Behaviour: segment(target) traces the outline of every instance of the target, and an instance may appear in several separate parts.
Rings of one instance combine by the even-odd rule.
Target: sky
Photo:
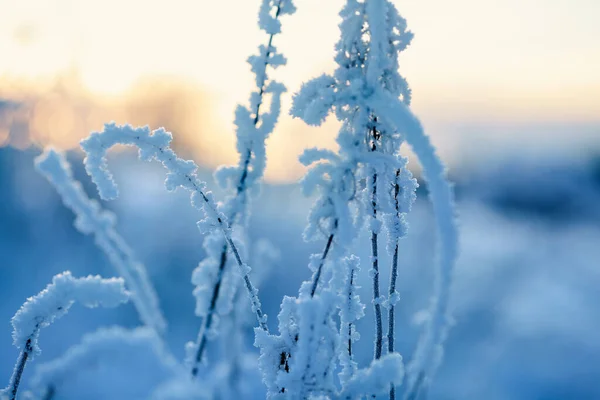
[[[90,126],[97,127],[102,119],[130,120],[136,123],[173,123],[165,128],[181,131],[187,145],[196,150],[198,161],[211,165],[235,161],[233,111],[237,103],[246,103],[254,81],[245,59],[267,38],[257,27],[258,0],[102,0],[0,0],[0,98],[33,104],[25,117],[32,119],[43,144],[53,142],[71,148]],[[600,23],[600,0],[394,0],[416,38],[400,58],[400,72],[408,79],[414,94],[413,108],[450,164],[485,153],[483,146],[526,154],[561,152],[567,147],[575,154],[600,138]],[[289,60],[288,65],[272,74],[290,89],[282,106],[289,108],[291,96],[305,80],[333,70],[333,48],[338,36],[339,13],[343,0],[296,0],[297,14],[283,19],[283,32],[274,42]],[[267,179],[279,181],[294,180],[303,172],[300,164],[289,164],[307,146],[334,146],[336,122],[331,120],[322,128],[310,128],[286,115],[269,142]],[[5,126],[4,140],[25,148],[29,140],[11,136]],[[80,123],[82,106],[90,122]]]

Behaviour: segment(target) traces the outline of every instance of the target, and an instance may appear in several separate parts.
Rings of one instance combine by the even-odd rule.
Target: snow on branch
[[[249,276],[250,268],[247,264],[243,262],[239,251],[231,236],[231,230],[227,219],[216,203],[211,192],[207,191],[205,182],[201,181],[197,175],[197,166],[193,161],[180,159],[170,147],[172,135],[162,128],[152,131],[147,127],[134,128],[130,125],[118,126],[114,123],[106,124],[102,132],[95,132],[81,142],[81,146],[86,153],[84,161],[86,170],[96,184],[101,196],[106,199],[113,199],[118,195],[117,187],[108,168],[106,157],[106,152],[113,146],[119,144],[138,146],[140,158],[145,161],[155,160],[161,162],[168,172],[165,184],[167,190],[173,191],[180,186],[191,192],[191,204],[196,208],[204,212],[205,218],[197,223],[199,228],[202,232],[210,232],[216,229],[222,233],[234,256],[242,276],[252,304],[252,309],[256,316],[261,329],[267,330],[266,317],[263,313],[258,295],[258,291],[252,283]]]
[[[407,101],[405,94],[409,92],[406,82],[398,73],[398,52],[404,48],[412,36],[387,0],[371,0],[364,2],[349,0],[341,12],[342,21],[340,25],[341,37],[336,46],[335,60],[338,66],[333,75],[323,75],[303,84],[299,92],[294,95],[291,114],[312,125],[320,125],[332,110],[342,125],[337,138],[340,150],[337,155],[311,149],[301,159],[305,165],[312,165],[304,180],[305,192],[310,194],[317,188],[321,195],[312,208],[306,233],[307,238],[313,238],[323,233],[328,242],[335,237],[334,243],[343,248],[351,244],[367,215],[371,216],[374,238],[372,251],[377,252],[377,236],[381,223],[375,214],[387,211],[384,207],[391,202],[376,192],[377,187],[386,184],[390,179],[380,174],[403,167],[396,155],[403,141],[402,137],[388,125],[382,124],[363,101],[372,86],[381,87],[396,96],[401,96]],[[320,264],[312,280],[315,288],[322,268]],[[374,255],[374,279],[378,277],[375,253]],[[369,179],[368,189],[362,182]],[[328,245],[322,255],[327,256]],[[379,285],[374,281],[374,290]]]
[[[293,14],[296,10],[292,0],[262,0],[261,7],[259,13],[259,27],[267,33],[271,35],[277,34],[281,32],[281,23],[278,19],[279,15],[289,14]]]
[[[289,398],[302,399],[317,395],[326,395],[335,392],[334,376],[337,346],[337,330],[332,318],[336,307],[337,298],[332,291],[324,291],[321,295],[310,298],[305,297],[297,300],[291,310],[295,315],[294,319],[297,323],[297,339],[288,361],[289,365],[289,371],[285,373],[280,373],[277,380],[278,385],[290,393]]]
[[[160,309],[156,293],[148,277],[145,267],[135,259],[131,250],[124,240],[115,230],[115,216],[110,212],[102,209],[97,201],[89,199],[80,183],[75,180],[68,162],[63,154],[49,147],[35,161],[36,168],[55,188],[60,195],[65,206],[72,210],[76,216],[75,227],[84,234],[94,234],[97,246],[103,250],[119,274],[124,278],[131,296],[132,301],[142,321],[147,325],[155,329],[159,334],[163,334],[166,328],[166,322]]]
[[[354,210],[354,225],[360,227],[359,222],[369,215],[372,246],[373,301],[376,315],[376,341],[375,358],[380,358],[382,347],[382,326],[379,305],[396,301],[395,282],[390,282],[392,288],[389,300],[379,294],[378,237],[383,218],[390,234],[390,249],[397,253],[397,239],[404,235],[406,228],[403,214],[407,211],[414,198],[416,183],[405,171],[406,162],[398,153],[405,140],[413,149],[424,169],[424,176],[430,187],[430,196],[437,219],[441,245],[430,321],[409,369],[409,387],[415,385],[417,376],[424,373],[430,380],[441,359],[441,350],[449,322],[448,300],[451,273],[456,256],[457,232],[455,227],[452,189],[445,176],[445,170],[418,121],[408,109],[411,99],[411,92],[406,81],[398,72],[398,54],[408,46],[413,36],[407,29],[406,22],[389,0],[347,0],[341,14],[341,37],[337,44],[335,60],[338,66],[333,75],[323,75],[304,84],[293,100],[292,115],[303,119],[307,124],[320,125],[332,110],[342,125],[337,139],[340,149],[338,155],[311,150],[307,157],[307,165],[317,160],[305,178],[305,189],[309,193],[317,187],[322,194],[311,211],[308,232],[313,235],[321,233],[332,239],[334,228],[349,220],[350,213],[341,213],[335,201],[337,193],[346,193],[351,186],[353,195],[345,198],[346,205],[355,199],[359,209]],[[321,272],[321,263],[313,277],[314,283]],[[340,172],[341,161],[347,163],[346,172]],[[398,188],[398,196],[391,190],[392,186]]]
[[[124,281],[120,278],[104,279],[98,276],[90,276],[83,278],[74,278],[68,270],[53,277],[52,283],[38,294],[27,299],[12,319],[13,331],[13,344],[21,350],[8,386],[4,391],[11,400],[15,399],[21,377],[27,361],[41,352],[38,344],[38,340],[41,329],[50,325],[57,319],[65,315],[74,303],[78,302],[87,307],[92,308],[99,306],[108,307],[115,307],[128,301],[129,295],[124,286]]]
[[[291,0],[263,0],[259,15],[259,27],[268,34],[267,45],[260,45],[258,54],[249,57],[248,61],[255,76],[256,90],[251,93],[249,106],[238,105],[235,112],[236,138],[236,145],[240,158],[237,166],[221,167],[215,173],[216,182],[225,189],[232,189],[236,192],[227,198],[221,207],[232,228],[238,223],[243,236],[249,216],[250,193],[257,191],[266,166],[266,156],[265,141],[273,131],[280,115],[281,95],[287,89],[280,83],[268,78],[268,68],[276,68],[286,64],[286,59],[273,45],[274,36],[281,32],[281,23],[279,19],[282,15],[295,13],[295,8]],[[196,315],[203,317],[203,322],[195,345],[196,351],[195,359],[192,364],[192,375],[196,375],[206,347],[209,334],[215,331],[215,313],[223,315],[230,313],[232,308],[232,300],[238,287],[238,281],[227,264],[228,244],[221,236],[214,233],[206,236],[203,246],[206,250],[207,256],[193,272],[192,283],[197,286],[193,291],[196,298]],[[270,111],[260,111],[266,97],[270,97]]]
[[[340,297],[340,340],[339,359],[342,370],[339,374],[342,385],[346,384],[354,375],[357,370],[358,366],[354,359],[353,344],[360,339],[360,335],[356,329],[356,322],[364,316],[365,305],[361,303],[359,295],[356,293],[359,287],[356,283],[358,273],[360,269],[359,265],[360,261],[358,257],[354,256],[350,256],[342,260],[346,267],[346,276],[340,277],[334,276],[332,280],[338,282],[339,286],[338,293]]]
[[[394,211],[386,215],[386,219],[388,234],[388,251],[390,251],[392,258],[392,265],[390,271],[390,279],[387,303],[388,311],[388,331],[387,335],[388,345],[388,353],[391,354],[395,351],[395,308],[400,296],[396,289],[398,270],[399,247],[400,241],[407,233],[407,224],[405,218],[405,214],[409,211],[416,198],[415,192],[418,185],[417,181],[412,177],[412,173],[406,168],[396,170],[394,179],[391,186],[393,194],[393,207]],[[390,400],[396,399],[396,388],[393,382],[390,386]],[[402,158],[405,164],[409,163],[407,159]]]
[[[339,399],[360,399],[367,395],[373,394],[376,395],[385,393],[389,388],[390,382],[395,385],[400,385],[404,377],[404,368],[401,356],[397,353],[382,356],[379,360],[374,360],[368,368],[358,370],[353,376],[345,385],[342,391],[338,396]]]
[[[352,257],[341,260],[342,265],[335,269],[325,288],[313,296],[285,297],[279,315],[279,335],[274,335],[255,329],[256,335],[255,346],[259,347],[261,352],[259,362],[267,388],[267,399],[362,399],[366,395],[384,394],[389,389],[391,383],[397,385],[402,383],[404,372],[402,357],[396,353],[383,356],[364,369],[359,369],[353,358],[351,345],[360,337],[351,325],[364,315],[364,307],[356,293],[358,288],[353,278],[358,270],[358,258]],[[337,383],[333,373],[338,369],[337,360],[341,366],[340,379],[341,389]],[[334,316],[338,311],[340,316],[339,328],[335,321]],[[340,276],[342,267],[347,275],[345,279]]]
[[[388,232],[388,241],[387,248],[390,254],[393,255],[395,248],[398,243],[398,240],[406,236],[408,232],[408,224],[406,220],[406,216],[410,211],[416,199],[416,191],[419,186],[417,181],[407,167],[408,159],[398,155],[402,167],[392,172],[389,182],[390,198],[392,202],[391,207],[391,211],[385,215],[385,225]]]
[[[56,320],[66,314],[73,303],[78,302],[89,308],[94,308],[100,306],[112,308],[128,301],[129,296],[124,287],[124,281],[120,278],[113,278],[105,279],[98,276],[90,276],[83,278],[74,278],[68,270],[53,277],[52,282],[38,294],[27,299],[12,319],[13,331],[13,344],[19,348],[24,348],[27,341],[31,340],[31,346],[34,354],[38,354],[40,350],[37,344],[40,329],[48,326]]]
[[[332,318],[337,305],[337,296],[329,290],[325,290],[313,297],[303,296],[299,298],[284,297],[278,317],[279,323],[279,335],[273,335],[255,329],[255,346],[260,348],[259,366],[263,374],[263,381],[267,386],[267,399],[302,399],[335,394],[334,374],[337,348],[337,330]]]
[[[434,295],[431,302],[430,313],[426,328],[411,362],[408,368],[408,375],[409,391],[419,381],[418,376],[423,373],[430,380],[441,362],[443,354],[443,345],[452,319],[449,312],[449,306],[450,286],[453,268],[457,254],[458,233],[455,221],[455,215],[453,193],[452,187],[446,179],[444,166],[436,154],[418,119],[411,113],[407,106],[383,91],[377,90],[369,97],[369,103],[382,117],[394,125],[398,130],[402,131],[423,166],[423,175],[428,184],[430,197],[436,217],[440,241],[440,251],[436,276],[434,284]]]

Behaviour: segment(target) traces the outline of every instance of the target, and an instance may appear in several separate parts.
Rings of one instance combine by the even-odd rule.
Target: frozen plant
[[[35,161],[36,169],[48,179],[60,194],[64,204],[74,212],[76,216],[75,227],[84,234],[94,234],[96,243],[100,249],[104,251],[120,276],[124,278],[133,303],[142,321],[147,325],[156,330],[159,334],[163,334],[166,328],[166,323],[159,306],[156,293],[147,275],[145,267],[134,258],[132,251],[115,229],[115,223],[116,219],[113,213],[102,209],[97,201],[89,199],[85,193],[81,184],[74,179],[70,165],[63,154],[49,147]]]
[[[235,113],[238,165],[217,169],[215,179],[228,195],[219,203],[199,176],[196,162],[180,158],[171,147],[172,135],[163,128],[135,127],[110,123],[81,142],[86,170],[104,201],[118,197],[118,188],[108,167],[107,153],[114,145],[136,146],[143,161],[158,161],[167,169],[166,190],[173,191],[180,187],[191,193],[191,205],[203,214],[197,226],[203,234],[205,257],[192,274],[197,315],[203,318],[196,342],[187,345],[189,363],[185,367],[164,348],[160,335],[166,327],[155,295],[145,273],[114,229],[114,217],[87,197],[61,154],[49,149],[37,161],[37,167],[59,191],[65,204],[77,214],[76,227],[84,233],[92,233],[124,279],[107,281],[96,278],[75,280],[67,274],[59,275],[46,291],[28,301],[13,319],[15,342],[22,350],[8,390],[14,400],[26,360],[36,352],[39,329],[63,314],[75,299],[86,304],[114,305],[127,299],[126,283],[145,327],[129,330],[119,328],[103,329],[91,335],[56,360],[40,367],[34,381],[34,393],[46,397],[76,398],[92,388],[97,398],[206,399],[246,398],[252,394],[260,373],[269,399],[354,400],[384,396],[396,400],[398,386],[404,385],[403,398],[416,400],[431,381],[441,361],[443,345],[449,327],[449,288],[456,252],[457,232],[454,220],[453,194],[442,164],[418,120],[410,110],[411,92],[405,79],[398,72],[398,56],[413,39],[404,20],[389,0],[347,0],[341,12],[340,37],[335,50],[336,71],[305,83],[293,98],[292,115],[312,125],[320,125],[332,112],[340,122],[337,151],[312,148],[305,151],[299,160],[309,168],[301,184],[306,195],[316,195],[303,239],[321,241],[323,250],[308,259],[311,276],[301,285],[296,296],[285,296],[281,302],[276,333],[269,331],[256,286],[277,251],[250,239],[249,220],[251,201],[257,195],[266,164],[265,144],[279,117],[284,86],[270,78],[271,69],[286,63],[272,41],[281,31],[281,16],[295,12],[292,0],[262,0],[258,24],[268,37],[267,44],[247,60],[257,81],[248,106],[238,106]],[[403,143],[410,145],[423,167],[441,241],[433,294],[426,326],[407,367],[396,348],[395,314],[400,295],[397,290],[401,244],[409,229],[405,218],[416,198],[417,184],[400,152]],[[357,327],[367,311],[358,293],[361,271],[359,259],[352,251],[366,233],[368,237],[371,301],[374,319],[373,359],[363,365],[355,358],[357,346],[362,345]],[[387,290],[381,290],[382,234],[387,234],[391,273]],[[219,332],[220,358],[207,363],[207,345]],[[253,327],[258,355],[245,347],[242,338]],[[103,283],[81,295],[76,289],[95,279]],[[116,293],[108,297],[108,286]]]
[[[389,308],[388,351],[393,351],[394,306],[398,297],[395,292],[397,265],[397,239],[403,235],[401,212],[398,196],[401,190],[407,201],[402,212],[407,211],[414,198],[415,183],[405,171],[405,161],[397,155],[401,145],[405,140],[412,148],[422,165],[436,216],[441,243],[440,257],[429,321],[409,368],[407,396],[418,390],[417,376],[423,375],[430,379],[441,359],[441,350],[449,322],[448,301],[451,273],[456,255],[457,237],[454,218],[452,189],[445,178],[445,170],[418,121],[409,109],[411,93],[405,80],[398,73],[398,53],[406,48],[413,36],[406,29],[406,23],[389,0],[348,0],[342,12],[341,38],[337,45],[336,60],[338,67],[332,76],[324,75],[305,84],[294,98],[293,114],[309,124],[320,125],[332,109],[343,125],[338,138],[341,156],[356,159],[352,184],[336,185],[343,187],[352,187],[353,199],[358,177],[367,179],[362,197],[364,214],[369,215],[369,228],[371,232],[373,297],[376,326],[374,359],[380,359],[383,349],[383,329],[381,305],[387,302]],[[389,235],[395,243],[388,247],[392,250],[394,262],[388,300],[380,295],[378,237],[382,225],[380,215],[388,213]],[[339,181],[339,174],[323,171],[326,175],[325,193],[331,193],[330,182]],[[330,200],[317,205],[320,209],[312,214],[318,215],[335,203]],[[343,221],[329,216],[329,227],[336,227]],[[390,398],[396,398],[393,384],[390,389]],[[330,228],[328,234],[331,239],[334,233]],[[325,169],[321,164],[313,169]],[[318,218],[312,224],[320,224]]]
[[[281,83],[268,78],[268,69],[285,65],[286,60],[273,44],[274,37],[281,32],[280,16],[296,12],[292,0],[262,0],[259,16],[259,28],[268,35],[267,44],[259,46],[258,55],[253,55],[247,59],[255,76],[256,90],[251,93],[248,106],[239,105],[235,112],[237,148],[240,158],[237,166],[219,168],[215,175],[220,186],[233,192],[221,207],[232,227],[239,227],[239,235],[243,237],[248,218],[249,198],[257,189],[266,165],[265,141],[275,128],[280,112],[281,95],[286,89]],[[197,302],[196,314],[204,319],[195,345],[192,349],[196,352],[192,361],[192,375],[196,376],[206,348],[209,334],[215,331],[214,321],[218,315],[225,316],[232,311],[232,301],[239,285],[237,277],[228,264],[228,244],[221,234],[214,231],[203,240],[207,256],[193,272],[192,281],[196,286],[194,293]],[[270,98],[270,110],[266,112],[261,110],[267,98]]]
[[[388,245],[388,250],[392,250],[392,262],[387,303],[388,309],[388,331],[387,335],[388,349],[388,353],[394,353],[395,337],[395,306],[399,300],[400,296],[396,289],[397,278],[398,274],[399,240],[406,235],[407,224],[405,220],[405,215],[410,209],[412,204],[416,198],[415,192],[418,185],[416,181],[406,168],[395,170],[395,177],[392,185],[393,197],[393,211],[387,215]],[[396,396],[396,389],[393,383],[390,387],[390,399],[393,400]]]
[[[252,304],[252,309],[261,328],[267,331],[266,317],[263,313],[258,295],[258,291],[252,283],[249,276],[251,268],[242,259],[240,253],[231,236],[231,228],[227,219],[215,201],[211,192],[207,191],[205,182],[199,179],[196,172],[198,167],[193,161],[180,159],[170,147],[172,135],[162,128],[152,131],[147,127],[134,128],[129,125],[118,126],[113,123],[105,124],[103,132],[95,132],[81,142],[81,146],[86,153],[84,161],[86,170],[96,184],[101,197],[108,200],[116,198],[118,194],[117,186],[108,170],[106,155],[107,150],[118,144],[138,146],[140,158],[145,161],[155,160],[161,162],[168,172],[165,184],[167,190],[172,191],[181,187],[191,192],[191,204],[196,208],[204,213],[204,218],[198,222],[198,227],[202,233],[209,233],[215,229],[222,233],[234,256]]]
[[[436,217],[438,231],[440,240],[437,272],[435,276],[434,289],[425,330],[420,340],[412,360],[408,368],[408,384],[406,396],[413,396],[420,390],[420,386],[428,384],[442,361],[443,351],[443,344],[446,338],[449,327],[452,321],[449,308],[450,286],[453,268],[457,254],[458,233],[456,225],[452,187],[445,178],[445,169],[419,122],[406,106],[398,102],[390,102],[394,99],[380,92],[371,97],[376,110],[396,127],[404,127],[407,142],[411,144],[412,148],[423,166],[423,174],[428,183],[429,194]]]
[[[355,292],[357,287],[353,280],[358,269],[358,258],[352,257],[340,261],[340,265],[333,269],[330,279],[318,293],[313,296],[301,292],[298,298],[284,297],[279,315],[279,335],[274,335],[255,328],[256,338],[255,345],[261,349],[259,365],[263,373],[263,380],[267,385],[267,398],[272,399],[361,399],[365,396],[387,393],[390,384],[400,384],[403,378],[404,369],[401,356],[397,353],[385,355],[373,361],[368,367],[359,368],[353,358],[352,345],[360,338],[352,324],[364,315],[364,308]],[[341,386],[337,384],[334,374],[339,364],[343,368],[339,375]],[[340,317],[339,328],[334,317],[337,312]]]
[[[231,311],[220,318],[218,340],[214,344],[218,344],[219,356],[200,376],[195,377],[195,381],[203,382],[211,382],[213,397],[221,399],[251,398],[262,390],[262,386],[255,353],[249,349],[245,339],[255,326],[250,309],[248,298],[243,291],[237,290],[233,297]],[[274,263],[279,260],[279,253],[270,242],[264,239],[259,239],[251,247],[250,261],[257,267],[253,269],[253,281],[258,287],[266,279]],[[197,348],[192,344],[188,344],[188,364],[193,363]]]
[[[115,307],[129,300],[129,296],[125,289],[123,280],[119,278],[103,279],[98,276],[89,276],[85,278],[75,278],[67,271],[53,277],[52,283],[39,293],[26,301],[12,318],[13,332],[13,344],[21,350],[8,385],[0,394],[5,395],[11,400],[16,398],[22,374],[27,362],[41,352],[38,343],[39,334],[41,329],[50,325],[57,319],[65,315],[74,303],[78,302],[87,307],[92,308],[99,306],[108,307]]]

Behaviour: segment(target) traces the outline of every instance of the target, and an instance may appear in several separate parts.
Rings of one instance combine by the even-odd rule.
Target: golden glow
[[[0,97],[22,105],[0,115],[0,145],[8,143],[19,148],[49,143],[66,148],[74,147],[83,136],[110,120],[165,127],[174,132],[178,147],[194,156],[199,162],[209,166],[235,162],[233,111],[237,103],[246,103],[254,82],[245,60],[265,39],[255,24],[259,0],[210,1],[206,0],[103,0],[0,0]],[[600,54],[598,50],[600,2],[596,0],[506,0],[501,2],[493,0],[395,0],[398,7],[417,37],[401,58],[401,70],[413,87],[415,112],[428,124],[472,122],[565,121],[598,123],[600,119]],[[298,0],[298,13],[284,21],[284,33],[274,41],[289,60],[288,66],[272,74],[286,84],[291,93],[298,89],[302,81],[333,69],[333,46],[338,37],[337,14],[344,0]],[[335,121],[329,121],[324,128],[311,128],[284,115],[273,137],[269,139],[267,179],[277,181],[297,179],[304,169],[296,160],[303,147],[334,146]],[[436,129],[433,140],[448,151],[452,140]],[[283,111],[289,109],[290,93],[284,99]]]

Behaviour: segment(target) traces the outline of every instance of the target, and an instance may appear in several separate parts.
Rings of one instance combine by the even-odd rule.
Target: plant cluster
[[[25,364],[40,351],[36,342],[41,329],[66,313],[72,304],[113,307],[131,299],[144,326],[133,330],[112,327],[89,335],[60,358],[38,367],[28,396],[35,398],[77,398],[92,391],[86,398],[140,398],[167,399],[246,398],[251,394],[248,359],[258,363],[269,399],[357,399],[382,395],[391,398],[418,399],[430,382],[442,358],[442,348],[450,321],[448,303],[451,273],[456,253],[457,232],[454,221],[452,188],[445,178],[445,171],[419,121],[410,110],[411,90],[399,71],[398,55],[411,43],[412,34],[390,0],[347,0],[341,14],[341,36],[336,46],[336,71],[306,82],[293,97],[292,115],[312,125],[319,125],[332,113],[342,124],[336,139],[340,150],[307,149],[299,160],[309,168],[301,184],[306,195],[317,197],[309,216],[304,239],[323,242],[323,251],[312,256],[308,264],[312,274],[300,287],[297,296],[282,299],[276,332],[270,331],[256,284],[265,273],[265,266],[279,253],[266,242],[251,242],[248,236],[250,210],[266,166],[265,143],[276,127],[285,86],[269,77],[271,69],[285,65],[286,59],[272,43],[281,32],[281,17],[295,13],[293,0],[262,0],[258,22],[268,39],[248,61],[257,81],[247,106],[237,106],[235,118],[239,164],[217,169],[215,180],[230,195],[218,202],[199,177],[197,163],[180,158],[171,147],[172,135],[163,128],[135,127],[110,123],[81,142],[85,167],[105,201],[118,197],[118,189],[108,168],[106,153],[115,145],[137,146],[141,160],[161,162],[167,172],[165,187],[170,191],[181,188],[190,192],[191,204],[203,215],[198,223],[206,255],[192,274],[197,316],[203,319],[197,338],[186,345],[188,356],[184,363],[175,359],[162,343],[167,327],[155,292],[144,268],[116,230],[116,217],[88,198],[62,153],[49,149],[36,159],[36,166],[60,194],[65,205],[76,214],[75,227],[84,234],[92,234],[121,278],[105,279],[98,277],[74,278],[67,272],[57,275],[46,289],[28,300],[12,319],[14,343],[21,351],[4,397],[15,399]],[[400,296],[396,288],[401,239],[407,234],[406,216],[416,198],[417,183],[399,150],[404,143],[409,144],[421,163],[435,213],[440,238],[436,280],[427,323],[413,357],[406,367],[395,347],[395,312]],[[356,289],[362,261],[351,250],[364,230],[370,235],[371,258],[366,263],[372,286],[371,306],[375,317],[373,361],[362,367],[353,358],[359,338],[355,323],[368,312]],[[142,362],[145,368],[125,384],[106,388],[97,373],[85,372],[90,365],[110,365],[104,372],[124,370]],[[387,289],[381,288],[380,263],[384,230],[392,266]],[[254,326],[256,353],[244,348],[240,338],[249,326]],[[223,359],[208,362],[205,350],[219,341],[224,343]]]

